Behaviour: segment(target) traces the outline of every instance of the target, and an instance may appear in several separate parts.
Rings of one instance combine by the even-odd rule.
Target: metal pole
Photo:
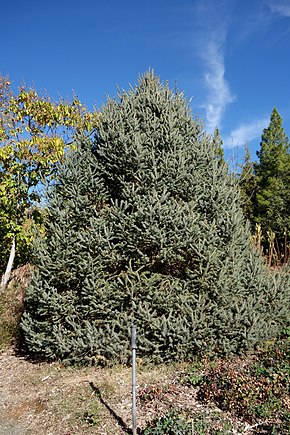
[[[131,338],[132,358],[132,415],[133,431],[133,435],[137,435],[136,416],[136,351],[137,347],[136,342],[136,325],[132,325],[131,330]]]

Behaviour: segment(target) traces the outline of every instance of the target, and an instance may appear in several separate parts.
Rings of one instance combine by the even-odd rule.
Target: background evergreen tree
[[[224,155],[223,142],[218,128],[216,127],[214,131],[213,138],[213,144],[214,146],[217,150],[217,156],[220,160],[224,161]]]
[[[261,225],[265,244],[269,253],[271,241],[271,233],[276,239],[276,250],[280,258],[284,256],[284,261],[288,260],[285,255],[288,241],[287,239],[290,229],[290,218],[289,214],[290,202],[290,156],[289,151],[290,149],[289,140],[284,131],[282,124],[282,119],[275,107],[272,112],[268,128],[264,129],[260,146],[260,150],[257,153],[259,160],[254,166],[257,190],[256,198],[254,206],[254,213],[255,221]]]
[[[95,141],[91,144],[86,140],[80,138],[78,152],[68,158],[60,173],[59,185],[49,194],[50,223],[47,229],[47,237],[38,245],[35,256],[37,269],[28,291],[22,325],[24,345],[28,352],[52,359],[56,358],[85,362],[116,360],[126,362],[129,355],[129,338],[130,324],[134,321],[138,327],[139,356],[158,362],[193,358],[197,352],[211,352],[228,353],[241,351],[276,333],[287,316],[289,304],[288,285],[280,286],[275,277],[269,277],[262,261],[251,247],[249,229],[243,218],[236,181],[228,175],[227,167],[219,157],[219,149],[213,138],[205,134],[198,119],[194,119],[182,94],[173,92],[150,72],[140,78],[137,86],[119,94],[116,99],[109,99],[103,109],[100,123]]]
[[[240,165],[241,170],[239,176],[239,185],[241,193],[242,203],[245,218],[248,219],[254,229],[254,218],[253,211],[256,198],[256,178],[254,172],[254,166],[251,159],[251,155],[247,143],[245,146],[245,151],[242,164]]]

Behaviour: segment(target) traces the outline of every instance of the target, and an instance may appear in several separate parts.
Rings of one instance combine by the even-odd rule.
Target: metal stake
[[[133,435],[137,435],[136,416],[136,351],[137,347],[136,342],[136,336],[137,334],[136,329],[136,325],[132,325],[131,330],[131,337],[132,359],[132,415],[133,431]]]

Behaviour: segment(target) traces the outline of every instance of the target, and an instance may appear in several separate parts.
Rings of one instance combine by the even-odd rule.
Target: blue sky
[[[216,125],[220,130],[227,155],[242,158],[244,143],[248,142],[253,158],[259,145],[263,128],[267,127],[272,109],[275,105],[283,119],[286,133],[290,135],[290,0],[122,0],[81,0],[52,0],[45,2],[34,0],[15,0],[1,4],[1,41],[0,74],[9,76],[15,88],[24,82],[48,93],[54,100],[60,96],[70,99],[74,91],[90,109],[93,105],[100,109],[107,95],[115,96],[117,84],[126,90],[129,83],[135,84],[139,73],[143,73],[150,67],[164,80],[184,91],[187,98],[192,98],[191,106],[194,114],[200,115],[206,123],[206,130],[211,133]]]

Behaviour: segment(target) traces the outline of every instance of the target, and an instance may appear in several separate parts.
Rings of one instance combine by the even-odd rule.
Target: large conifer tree
[[[286,286],[282,288],[266,274],[264,265],[251,246],[249,229],[243,218],[237,189],[233,178],[229,176],[216,141],[204,133],[199,120],[193,118],[183,96],[161,83],[151,71],[140,78],[137,86],[107,101],[104,107],[96,138],[92,144],[80,138],[78,152],[68,158],[60,174],[59,183],[49,197],[49,221],[46,239],[39,244],[35,254],[37,269],[28,291],[22,325],[25,347],[32,354],[77,361],[113,360],[126,361],[128,357],[130,324],[134,321],[138,326],[139,355],[157,361],[166,361],[191,358],[199,351],[212,351],[224,353],[237,352],[255,345],[262,339],[274,334],[285,319],[287,309]]]
[[[254,204],[254,220],[261,225],[264,237],[264,245],[267,245],[267,232],[273,232],[278,241],[277,249],[281,250],[280,255],[284,253],[288,240],[284,237],[290,235],[290,220],[289,216],[290,200],[290,147],[289,140],[285,133],[283,126],[283,121],[276,108],[274,108],[271,115],[269,126],[264,129],[260,145],[260,149],[257,153],[259,160],[254,166],[256,185],[256,192]]]

